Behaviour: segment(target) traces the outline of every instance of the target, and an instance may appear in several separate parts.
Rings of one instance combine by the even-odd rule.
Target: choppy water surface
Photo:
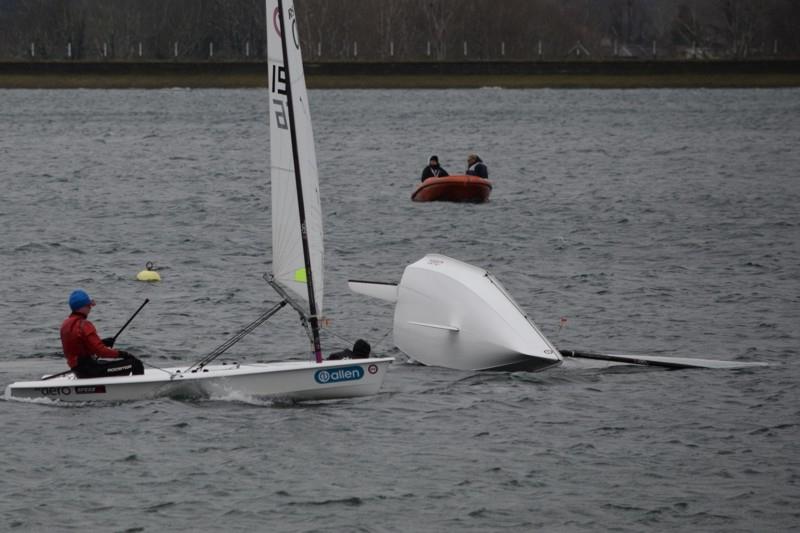
[[[326,230],[326,312],[333,324],[323,339],[329,352],[361,335],[398,360],[376,398],[287,407],[240,398],[67,407],[5,401],[0,404],[0,518],[3,530],[187,531],[192,530],[357,531],[656,531],[785,531],[800,524],[800,411],[797,392],[800,312],[800,90],[740,90],[516,91],[487,89],[434,91],[311,91]],[[146,297],[152,300],[118,342],[157,366],[192,360],[217,346],[277,299],[260,276],[269,269],[268,132],[264,91],[160,91],[0,91],[0,258],[0,376],[3,385],[62,368],[58,330],[71,289],[83,286],[99,301],[92,318],[102,334],[113,334]],[[409,365],[391,343],[391,306],[347,293],[346,278],[398,281],[404,266],[429,252],[443,253],[491,269],[559,347],[768,361],[771,368],[740,371],[683,371],[567,365],[538,375],[465,373]],[[436,152],[447,169],[460,172],[469,151],[477,151],[489,165],[496,187],[488,205],[412,204],[408,196],[429,155]],[[305,340],[294,315],[286,310],[229,352],[231,358],[259,361],[302,356]],[[148,259],[159,265],[164,282],[148,286],[132,280]]]

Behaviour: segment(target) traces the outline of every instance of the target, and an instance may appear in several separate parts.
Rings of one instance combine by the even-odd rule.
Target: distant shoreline
[[[629,61],[461,62],[414,62],[396,63],[352,62],[306,63],[305,68],[308,88],[398,88],[475,88],[479,87],[536,88],[741,88],[800,87],[800,60],[732,61]],[[93,88],[100,89],[123,88],[258,88],[267,86],[266,62],[141,62],[17,61],[0,63],[0,88]]]

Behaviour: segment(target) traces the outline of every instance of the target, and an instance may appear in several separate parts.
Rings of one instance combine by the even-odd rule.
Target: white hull
[[[412,359],[424,365],[445,367],[459,370],[538,371],[562,363],[562,358],[559,352],[544,336],[514,301],[498,280],[482,269],[442,255],[430,254],[407,267],[398,286],[382,283],[350,282],[350,288],[359,293],[395,302],[393,337],[396,346]]]
[[[185,374],[186,367],[168,368],[161,370],[147,368],[144,375],[107,378],[77,379],[71,375],[47,380],[16,382],[6,387],[5,399],[50,399],[70,402],[143,400],[164,397],[216,397],[237,394],[245,397],[299,401],[326,400],[377,394],[392,358],[370,358],[368,359],[326,361],[319,363],[311,361],[291,361],[274,363],[210,365],[199,371]]]
[[[388,283],[350,280],[349,287],[355,292],[395,303],[394,326],[395,345],[413,360],[422,364],[464,370],[537,371],[561,364],[564,357],[603,361],[614,364],[633,364],[673,368],[703,368],[728,369],[767,366],[763,363],[641,355],[603,354],[569,350],[558,350],[538,329],[494,276],[480,268],[439,254],[430,254],[406,267],[399,285]]]

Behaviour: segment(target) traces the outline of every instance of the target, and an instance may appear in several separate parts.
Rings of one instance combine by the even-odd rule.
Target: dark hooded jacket
[[[357,359],[368,358],[371,351],[371,347],[369,343],[362,339],[358,339],[355,343],[352,350],[347,349],[331,354],[328,358],[328,360]]]
[[[479,157],[478,157],[475,163],[474,163],[467,169],[466,174],[469,175],[480,177],[484,179],[488,179],[488,168]]]
[[[423,169],[421,177],[421,181],[424,181],[429,178],[434,177],[446,177],[450,175],[448,173],[440,164],[435,167],[428,165]]]

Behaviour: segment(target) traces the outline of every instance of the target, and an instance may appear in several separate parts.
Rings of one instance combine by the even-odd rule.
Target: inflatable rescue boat
[[[444,177],[431,177],[420,183],[414,191],[411,197],[412,201],[419,202],[442,201],[474,203],[482,203],[487,201],[492,189],[492,184],[490,180],[475,176],[465,175],[453,175]]]

